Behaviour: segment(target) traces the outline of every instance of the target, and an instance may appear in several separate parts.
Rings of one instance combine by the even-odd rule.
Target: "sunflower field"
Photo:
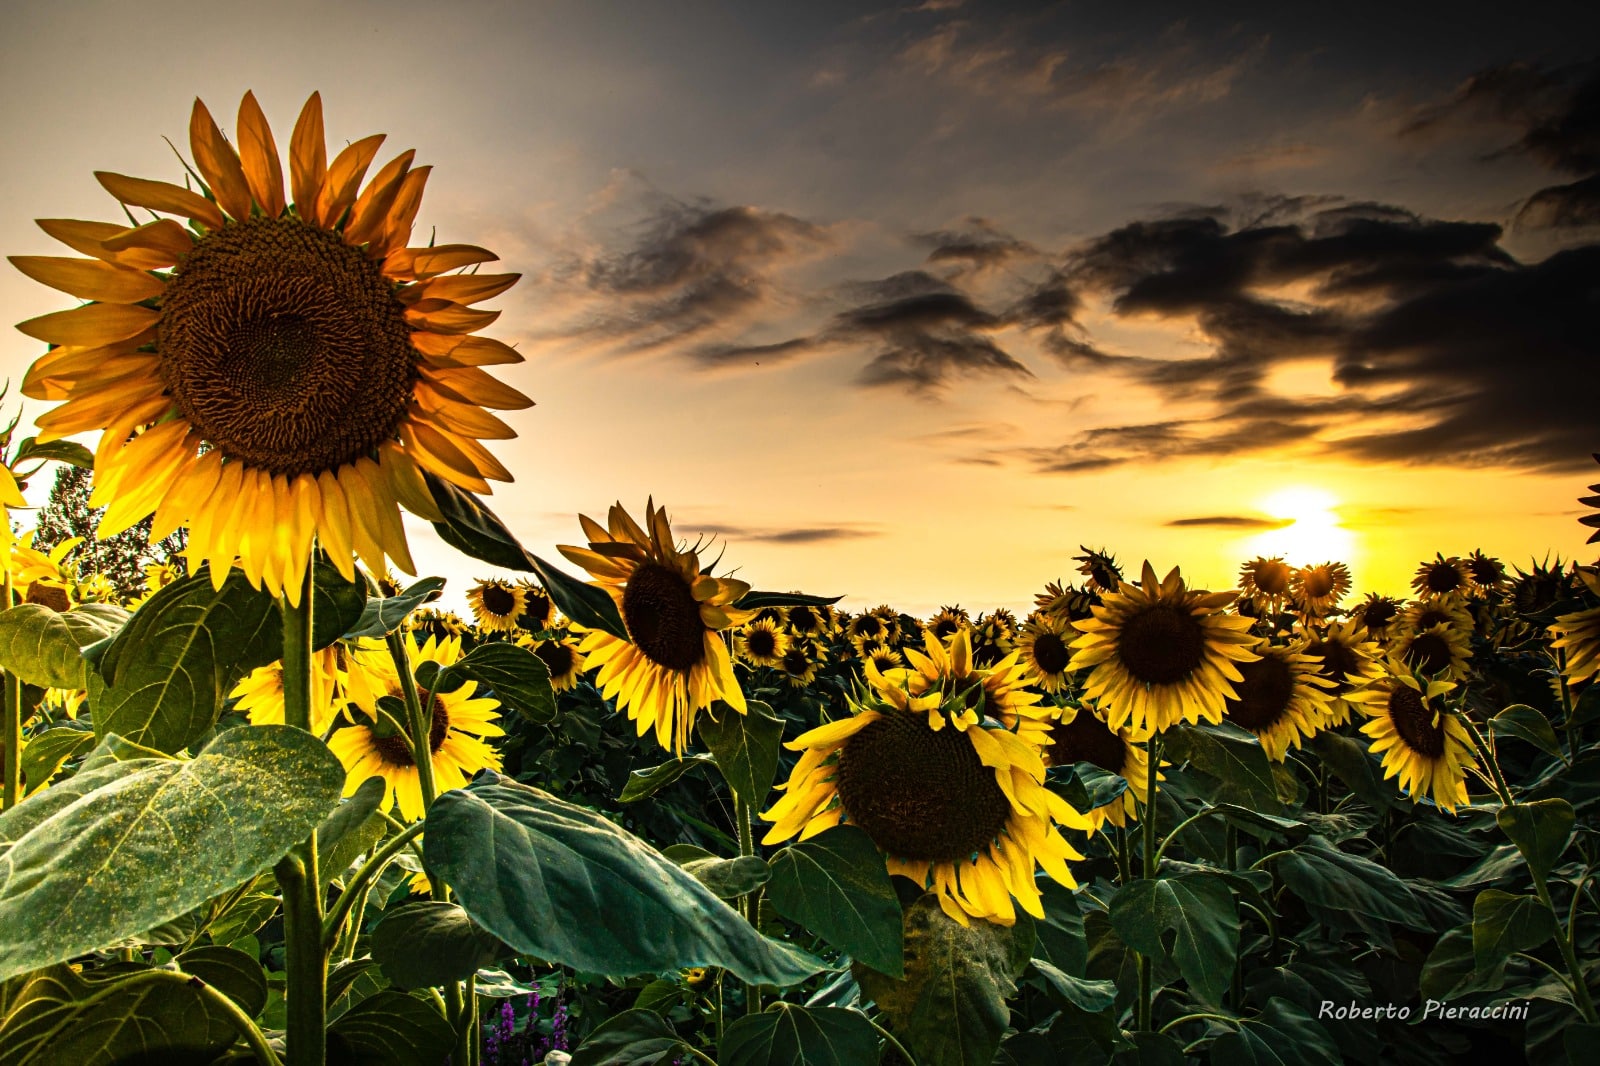
[[[682,539],[656,501],[577,520],[559,564],[533,555],[481,499],[508,472],[483,443],[514,435],[496,414],[531,402],[485,370],[521,357],[483,334],[498,314],[474,308],[519,280],[476,270],[496,257],[476,246],[410,243],[428,171],[404,152],[368,178],[381,134],[327,155],[317,95],[300,112],[284,166],[265,116],[247,94],[232,144],[197,100],[185,184],[98,173],[120,204],[160,214],[150,223],[40,220],[76,257],[12,257],[18,270],[82,302],[18,326],[48,347],[21,382],[24,396],[51,404],[30,438],[0,432],[0,505],[25,508],[21,489],[55,463],[92,469],[101,538],[147,523],[151,543],[187,530],[183,553],[148,568],[148,588],[131,600],[77,564],[74,539],[43,550],[29,531],[0,533],[4,791],[0,817],[0,1066],[132,1063],[399,1066],[1142,1063],[1600,1062],[1600,832],[1600,566],[1547,560],[1511,567],[1478,551],[1421,561],[1408,600],[1355,594],[1345,566],[1253,558],[1230,590],[1194,589],[1183,573],[1081,547],[1076,574],[1044,584],[1032,610],[840,611],[840,595],[755,590],[720,561],[738,548]],[[467,592],[470,620],[439,608],[443,579],[414,577],[402,508],[467,556],[526,578],[481,580]]]

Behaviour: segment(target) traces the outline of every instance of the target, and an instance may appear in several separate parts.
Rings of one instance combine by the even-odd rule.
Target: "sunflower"
[[[922,625],[924,637],[931,635],[941,641],[948,639],[959,630],[970,624],[969,613],[958,605],[942,607]]]
[[[830,615],[823,607],[806,604],[794,604],[778,610],[779,617],[793,635],[798,637],[818,640],[826,636],[829,631]]]
[[[1388,650],[1424,676],[1465,678],[1467,661],[1472,656],[1467,637],[1459,628],[1441,621],[1423,629],[1404,629],[1391,640]]]
[[[869,611],[850,619],[845,628],[845,636],[860,649],[863,643],[870,641],[876,641],[883,645],[893,642],[894,627],[879,615]]]
[[[1497,559],[1475,549],[1467,558],[1464,563],[1471,590],[1476,595],[1482,597],[1492,597],[1504,591],[1509,583],[1508,573],[1503,563]]]
[[[1381,677],[1383,673],[1380,663],[1383,653],[1378,644],[1368,639],[1368,634],[1356,621],[1345,619],[1325,627],[1319,624],[1305,630],[1304,654],[1317,664],[1320,676],[1332,683],[1327,691],[1331,699],[1328,722],[1330,726],[1342,725],[1349,721],[1352,706],[1346,698],[1350,692]]]
[[[1516,566],[1517,577],[1513,579],[1511,592],[1512,602],[1517,612],[1525,616],[1536,616],[1544,613],[1561,601],[1575,593],[1575,583],[1571,572],[1558,556],[1552,566],[1547,556],[1543,562],[1532,563],[1532,569],[1526,573]]]
[[[577,643],[567,639],[552,639],[536,640],[530,637],[520,639],[530,641],[532,650],[548,669],[552,686],[556,692],[566,691],[572,688],[587,668],[587,663]]]
[[[412,632],[420,633],[423,637],[441,640],[460,637],[466,633],[467,624],[454,612],[425,607],[417,610],[408,616],[407,623]]]
[[[1600,676],[1600,607],[1559,616],[1548,629],[1553,639],[1550,648],[1564,652],[1565,662],[1563,674],[1569,685],[1575,685]]]
[[[28,530],[14,537],[8,554],[13,590],[23,602],[44,605],[60,613],[68,611],[73,604],[72,596],[77,584],[75,568],[66,559],[83,541],[83,537],[67,537],[46,552],[32,547],[36,530]]]
[[[1066,861],[1082,858],[1059,833],[1058,826],[1088,831],[1089,820],[1043,786],[1042,730],[1012,732],[989,717],[976,718],[968,701],[973,687],[986,688],[986,671],[972,672],[969,648],[960,633],[949,653],[930,636],[924,664],[914,671],[868,672],[870,685],[860,701],[850,699],[851,715],[805,733],[786,746],[802,754],[776,803],[761,816],[774,824],[763,840],[771,845],[798,835],[803,840],[842,822],[859,825],[885,855],[889,871],[935,892],[945,913],[964,926],[975,917],[1004,925],[1015,924],[1017,904],[1036,919],[1044,915],[1034,873],[1036,864],[1061,885],[1077,887]],[[920,695],[905,684],[915,677],[924,682]]]
[[[1352,582],[1348,568],[1342,562],[1326,562],[1317,565],[1298,568],[1294,571],[1292,586],[1294,598],[1300,609],[1307,614],[1321,615],[1337,605],[1350,590]]]
[[[1364,628],[1372,639],[1380,643],[1384,641],[1390,627],[1395,624],[1401,613],[1403,606],[1399,600],[1373,592],[1368,594],[1365,600],[1354,609],[1351,616],[1354,621]]]
[[[1427,594],[1406,605],[1400,612],[1397,628],[1402,631],[1420,632],[1439,624],[1445,624],[1460,632],[1464,638],[1473,632],[1473,619],[1461,594]]]
[[[1260,606],[1262,611],[1271,612],[1282,606],[1289,597],[1294,570],[1280,557],[1258,557],[1242,565],[1239,577],[1239,586],[1245,596]]]
[[[516,627],[530,633],[538,633],[548,629],[559,628],[561,620],[547,591],[538,583],[524,579],[519,579],[517,584],[522,593],[524,606],[516,621]]]
[[[1254,660],[1248,618],[1222,611],[1237,596],[1235,592],[1212,593],[1187,589],[1176,566],[1159,582],[1148,560],[1143,566],[1141,587],[1124,582],[1119,591],[1107,594],[1092,618],[1075,624],[1082,635],[1070,645],[1075,651],[1068,668],[1074,671],[1093,668],[1085,686],[1085,697],[1096,704],[1113,728],[1127,727],[1140,739],[1183,720],[1221,722],[1224,698],[1235,694],[1229,683],[1242,680],[1236,663]]]
[[[899,651],[886,645],[878,645],[868,649],[863,649],[863,660],[880,673],[884,673],[904,666],[904,659]]]
[[[75,603],[82,604],[96,603],[103,604],[120,604],[120,597],[115,584],[105,573],[91,573],[80,578],[76,583],[72,598]]]
[[[369,659],[378,683],[354,701],[363,713],[361,723],[338,729],[327,743],[347,769],[345,795],[350,795],[371,776],[381,776],[387,783],[382,809],[388,811],[397,801],[402,819],[412,822],[425,814],[417,765],[407,740],[390,721],[377,713],[377,698],[385,695],[402,698],[402,686],[392,660],[384,654]],[[501,756],[482,738],[504,735],[496,720],[499,700],[474,696],[478,682],[469,680],[451,692],[433,693],[419,685],[417,693],[424,709],[432,715],[429,741],[436,789],[439,793],[464,786],[477,770],[501,768]],[[419,648],[412,633],[404,637],[409,669],[414,672],[424,662],[432,662],[441,668],[454,664],[462,657],[459,638],[437,640],[431,637]]]
[[[1059,716],[1050,724],[1050,743],[1044,755],[1049,766],[1070,766],[1078,762],[1088,762],[1127,781],[1129,787],[1119,796],[1085,813],[1095,831],[1107,823],[1121,828],[1137,817],[1137,807],[1148,792],[1149,757],[1145,749],[1135,744],[1128,729],[1112,730],[1090,706],[1059,708]]]
[[[1066,684],[1068,664],[1071,658],[1069,644],[1077,635],[1069,622],[1053,613],[1039,609],[1024,624],[1018,644],[1020,659],[1029,668],[1031,681],[1049,693],[1059,692]]]
[[[1411,583],[1412,587],[1419,595],[1464,592],[1470,585],[1466,566],[1462,559],[1454,556],[1446,558],[1440,553],[1436,553],[1436,560],[1420,563]]]
[[[1092,550],[1080,544],[1080,549],[1084,554],[1073,558],[1081,564],[1077,571],[1089,578],[1088,585],[1093,590],[1101,593],[1116,592],[1123,582],[1123,574],[1113,555],[1105,549]]]
[[[804,688],[814,681],[823,663],[824,651],[814,641],[802,637],[790,639],[787,647],[775,666],[783,674],[791,688]]]
[[[993,666],[1015,649],[1017,629],[1015,618],[1009,610],[1001,608],[987,615],[980,615],[974,625],[971,637],[974,659],[978,666]]]
[[[1045,741],[1040,723],[1047,711],[1036,706],[1042,697],[1027,687],[1032,677],[1016,651],[989,668],[978,668],[973,654],[970,629],[961,628],[947,642],[936,639],[930,632],[925,638],[923,650],[903,649],[909,666],[880,674],[869,666],[865,671],[868,682],[887,698],[897,701],[902,692],[910,694],[914,708],[937,698],[949,713],[964,714],[966,722],[975,723],[984,715],[998,720],[1006,729],[1035,730],[1032,740],[1041,748]],[[964,700],[964,712],[946,699],[954,694]],[[929,728],[940,728],[930,711]]]
[[[1600,513],[1582,515],[1578,520],[1582,526],[1595,528],[1594,532],[1587,538],[1586,543],[1593,543],[1600,540]],[[1588,508],[1600,508],[1600,483],[1588,486],[1589,492],[1598,494],[1580,498],[1576,501]],[[1594,459],[1600,464],[1600,453],[1592,453]]]
[[[255,669],[236,684],[228,696],[235,701],[235,710],[246,713],[252,725],[284,724],[285,716],[282,662],[278,661]],[[310,700],[311,732],[320,735],[332,725],[343,702],[345,660],[336,642],[313,655]]]
[[[599,668],[597,682],[605,696],[617,698],[618,709],[626,709],[640,736],[653,727],[659,744],[679,756],[685,750],[695,714],[718,698],[745,714],[746,702],[733,673],[731,658],[719,632],[748,620],[754,613],[731,605],[750,590],[745,581],[702,574],[696,552],[676,549],[666,512],[655,508],[650,500],[642,529],[618,503],[609,510],[609,530],[585,515],[578,518],[589,540],[589,547],[558,546],[564,557],[586,569],[615,602],[629,637],[624,640],[598,629],[588,631],[579,647],[590,666]]]
[[[1330,712],[1330,697],[1326,690],[1334,687],[1332,682],[1318,674],[1320,660],[1304,653],[1305,643],[1304,637],[1291,646],[1263,645],[1254,649],[1261,655],[1257,661],[1239,664],[1244,679],[1235,686],[1236,696],[1226,700],[1226,719],[1255,735],[1269,758],[1276,762],[1283,762],[1290,747],[1299,748],[1301,743],[1327,726]]]
[[[754,666],[773,667],[779,666],[789,648],[790,638],[777,622],[766,618],[755,618],[735,631],[735,653],[746,662]]]
[[[1453,682],[1420,678],[1401,662],[1391,658],[1388,674],[1345,698],[1361,705],[1370,718],[1360,729],[1372,739],[1372,750],[1381,753],[1385,779],[1396,777],[1415,803],[1428,794],[1439,807],[1452,812],[1469,800],[1465,782],[1466,770],[1477,767],[1467,731],[1456,715],[1445,712],[1434,700],[1456,687]]]
[[[177,216],[130,228],[117,223],[41,219],[45,232],[91,258],[11,257],[23,274],[91,303],[20,323],[19,330],[53,346],[25,375],[24,394],[63,403],[36,419],[41,442],[99,429],[92,506],[106,507],[97,535],[108,538],[154,513],[153,542],[187,525],[191,566],[208,559],[219,590],[237,556],[252,585],[298,600],[314,540],[320,540],[347,580],[353,580],[353,554],[381,574],[385,556],[414,573],[398,505],[432,522],[441,518],[423,471],[480,494],[510,474],[478,441],[514,437],[514,431],[484,408],[521,409],[532,402],[480,368],[522,360],[513,348],[473,334],[499,315],[468,306],[506,291],[519,275],[447,274],[497,257],[471,246],[406,247],[429,171],[403,152],[360,188],[383,136],[360,139],[327,163],[320,96],[308,99],[291,136],[288,197],[273,135],[253,95],[246,93],[239,112],[237,152],[198,99],[190,121],[190,142],[202,191],[100,171],[99,182],[123,204]]]
[[[479,627],[486,632],[512,632],[518,627],[518,619],[525,609],[525,592],[521,586],[504,579],[481,579],[467,591],[467,601]]]

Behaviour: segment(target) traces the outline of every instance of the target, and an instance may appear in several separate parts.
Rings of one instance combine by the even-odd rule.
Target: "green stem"
[[[323,938],[323,903],[316,838],[314,833],[274,868],[283,894],[286,984],[286,1042],[295,1066],[324,1066],[326,1055],[325,1031],[328,957]],[[309,566],[302,582],[298,607],[280,599],[284,641],[282,667],[286,724],[311,732],[312,602],[311,570]]]
[[[1154,878],[1161,857],[1156,844],[1157,819],[1156,814],[1160,761],[1160,734],[1151,735],[1148,748],[1148,774],[1143,819],[1143,853],[1142,876],[1147,879]],[[1137,1022],[1139,1030],[1150,1031],[1153,1020],[1152,961],[1143,954],[1138,954],[1139,996],[1137,1007]]]
[[[418,773],[424,811],[430,807],[436,795],[436,787],[431,757],[432,714],[424,712],[405,644],[404,634],[398,629],[389,633],[385,639],[399,678],[408,714],[410,738]]]
[[[1498,762],[1479,729],[1467,714],[1463,713],[1459,717],[1468,732],[1470,738],[1479,755],[1491,770],[1492,778],[1491,783],[1504,806],[1513,806],[1515,802],[1510,789],[1499,767]]]
[[[717,1066],[716,1061],[697,1049],[685,1043],[680,1042],[679,1046],[682,1050],[687,1052],[700,1062],[706,1063],[710,1066]]]
[[[331,950],[338,938],[342,924],[354,906],[361,893],[389,861],[422,833],[424,823],[418,822],[406,827],[398,834],[390,839],[370,857],[350,879],[344,892],[326,917],[323,933],[324,944]]]
[[[1160,1031],[1164,1033],[1180,1025],[1191,1021],[1206,1020],[1214,1020],[1224,1022],[1237,1027],[1239,1023],[1239,1019],[1226,1015],[1209,1012],[1196,1012],[1179,1017],[1163,1025]]]
[[[20,752],[22,724],[21,713],[20,685],[12,673],[6,670],[3,681],[4,689],[4,770],[3,803],[0,809],[11,809],[21,798]],[[3,597],[0,601],[0,610],[9,609],[12,605],[13,597],[11,575],[7,570],[3,584]]]
[[[1165,838],[1155,852],[1155,863],[1159,864],[1169,846],[1192,824],[1209,815],[1221,813],[1217,807],[1207,807],[1179,823]]]
[[[479,1031],[477,999],[475,989],[475,975],[469,975],[462,984],[462,1013],[458,1030],[458,1041],[454,1060],[465,1066],[478,1066],[478,1035]]]
[[[735,815],[741,858],[755,855],[751,808],[735,793],[734,798]],[[754,893],[739,897],[739,909],[741,914],[753,928],[758,922],[758,900]],[[747,983],[744,987],[746,1002],[746,1013],[751,1015],[761,1013],[761,993],[757,985]]]
[[[1235,951],[1227,1005],[1230,1009],[1238,1010],[1243,999],[1242,962]],[[1225,854],[1227,869],[1233,871],[1237,868],[1238,834],[1236,826],[1229,822],[1225,831]]]
[[[1586,979],[1576,955],[1572,937],[1564,934],[1558,927],[1555,939],[1561,952],[1571,978],[1570,983],[1576,996],[1578,1005],[1586,1022],[1593,1024],[1600,1020],[1588,988]],[[1549,892],[1546,876],[1533,869],[1531,862],[1529,867],[1539,899],[1548,908],[1559,924],[1560,917]]]

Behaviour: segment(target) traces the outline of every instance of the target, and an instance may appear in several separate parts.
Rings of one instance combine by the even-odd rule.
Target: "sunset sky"
[[[191,101],[201,96],[229,135],[241,95],[253,89],[284,146],[303,100],[321,90],[331,148],[381,130],[384,161],[407,147],[433,168],[416,233],[493,248],[523,281],[491,304],[504,314],[488,332],[528,357],[499,375],[538,403],[507,417],[520,436],[494,449],[518,479],[488,501],[537,555],[581,540],[576,514],[664,503],[679,535],[714,534],[728,565],[758,588],[844,594],[851,609],[887,602],[921,616],[944,604],[1025,609],[1047,580],[1073,577],[1079,544],[1108,548],[1134,573],[1143,558],[1220,589],[1257,553],[1350,564],[1358,591],[1402,592],[1420,559],[1481,549],[1527,567],[1529,557],[1586,555],[1575,499],[1595,479],[1600,420],[1600,10],[1591,4],[1409,5],[1229,5],[1225,17],[1168,4],[543,3],[119,4],[108,0],[11,9],[0,53],[0,250],[9,255],[67,254],[32,219],[122,217],[93,170],[182,182]],[[451,578],[446,604],[463,610],[466,583],[494,571],[443,547],[424,522],[407,522],[422,571]],[[4,265],[0,307],[12,323],[72,305]],[[41,346],[11,329],[0,335],[0,374],[17,383]]]

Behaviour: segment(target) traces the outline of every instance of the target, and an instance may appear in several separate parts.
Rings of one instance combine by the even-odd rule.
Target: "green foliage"
[[[684,1046],[669,1023],[658,1014],[647,1009],[633,1009],[616,1014],[590,1034],[572,1058],[572,1066],[655,1066],[677,1056]]]
[[[734,793],[750,807],[759,807],[771,788],[777,769],[783,724],[766,703],[749,699],[745,715],[720,702],[713,705],[716,715],[707,713],[697,717],[697,731],[700,738],[712,751],[718,766]]]
[[[830,828],[811,840],[790,844],[773,855],[769,898],[778,912],[807,929],[811,929],[837,949],[880,972],[896,978],[903,976],[903,911],[879,852],[865,832],[854,826],[842,825]]]
[[[437,598],[445,585],[445,578],[429,577],[419,580],[408,586],[398,595],[393,597],[369,596],[358,619],[344,635],[349,638],[381,637],[401,626],[414,609]]]
[[[1504,807],[1496,813],[1497,824],[1523,855],[1533,873],[1540,879],[1547,877],[1555,863],[1565,850],[1572,835],[1576,812],[1566,799],[1552,798]]]
[[[60,614],[47,605],[24,603],[0,612],[0,668],[13,673],[27,684],[76,690],[86,687],[86,664],[79,650],[113,635],[127,622],[129,615],[122,607],[106,604],[86,604]]]
[[[455,1042],[455,1034],[451,1025],[430,1000],[389,989],[372,994],[338,1016],[328,1028],[328,1066],[437,1066],[450,1052]]]
[[[514,953],[493,936],[474,924],[461,907],[450,902],[430,901],[406,905],[386,912],[371,936],[371,955],[391,983],[402,988],[425,988],[462,980]]]
[[[824,1007],[811,1009],[780,1002],[761,1014],[744,1016],[728,1027],[719,1048],[719,1066],[786,1066],[793,1063],[821,1066],[849,1066],[872,1061],[877,1052],[878,1037],[864,1015],[854,1010]]]
[[[1125,944],[1146,955],[1167,959],[1174,963],[1194,994],[1204,1003],[1219,1004],[1231,977],[1238,952],[1240,925],[1232,893],[1222,878],[1205,872],[1152,880],[1135,880],[1122,887],[1112,899],[1109,912],[1113,926]]]
[[[500,701],[503,707],[520,715],[529,722],[546,723],[555,717],[556,707],[548,666],[528,648],[508,643],[480,644],[453,664],[438,670],[433,676],[420,680],[433,691],[452,692],[467,680],[476,681]]]

